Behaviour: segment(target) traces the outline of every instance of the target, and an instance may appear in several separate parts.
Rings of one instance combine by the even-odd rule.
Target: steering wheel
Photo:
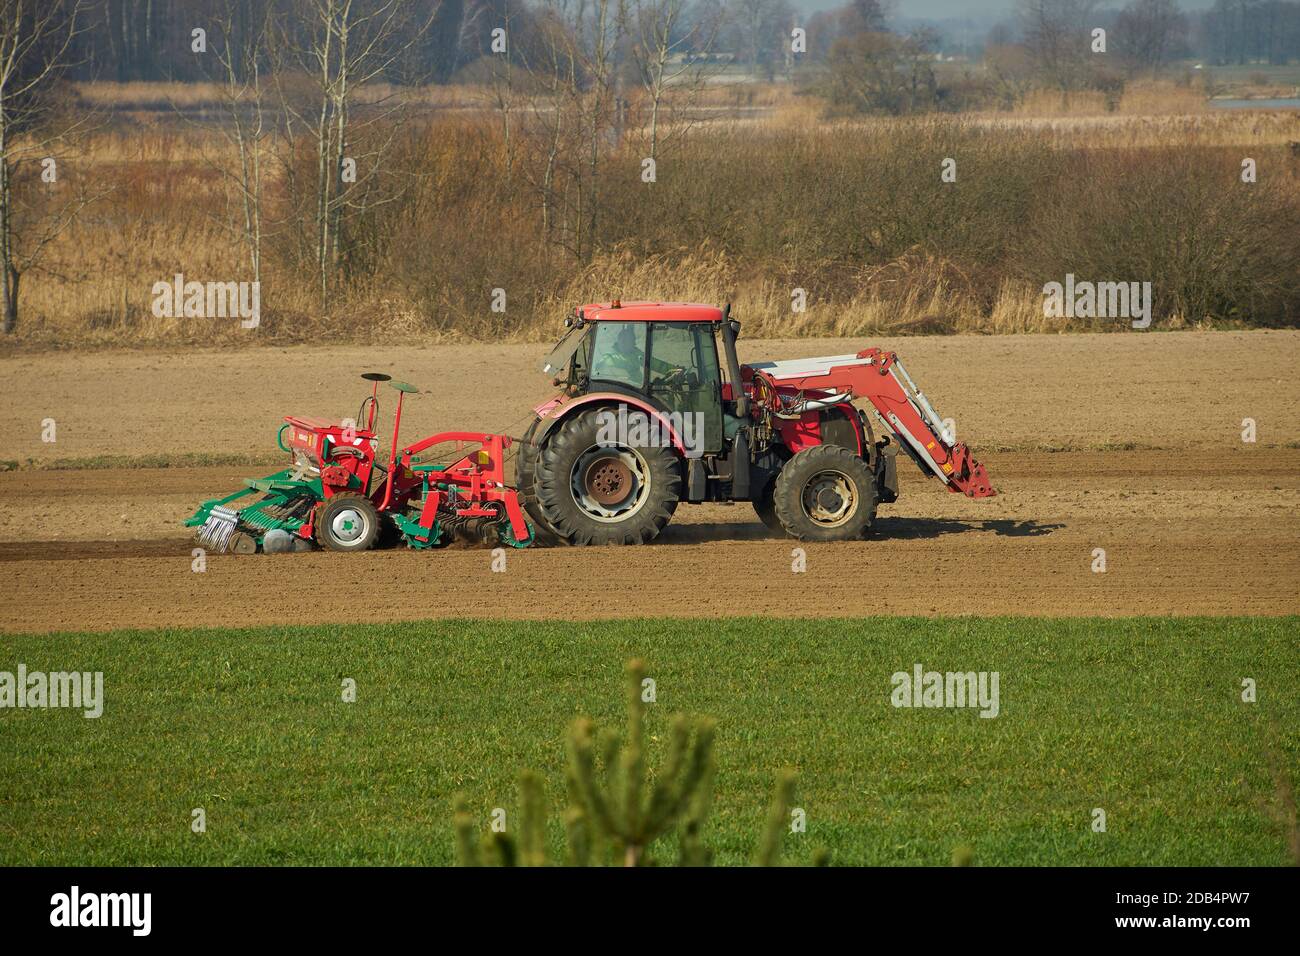
[[[663,375],[658,384],[669,387],[686,387],[690,384],[687,375],[687,369],[683,367],[676,367]]]

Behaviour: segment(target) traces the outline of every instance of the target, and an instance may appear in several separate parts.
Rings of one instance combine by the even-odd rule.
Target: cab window
[[[590,379],[622,384],[643,390],[645,383],[646,322],[612,322],[604,321],[597,323],[590,358]]]
[[[695,453],[716,453],[722,446],[722,422],[719,363],[711,325],[697,323],[652,323],[650,333],[651,354],[649,363],[650,393],[672,413],[694,416],[689,424],[683,424],[696,444]]]
[[[718,362],[710,328],[706,325],[675,323],[653,323],[651,334],[652,355],[649,365],[650,384],[652,389],[657,385],[678,389],[694,389],[703,386],[716,389],[719,383]]]

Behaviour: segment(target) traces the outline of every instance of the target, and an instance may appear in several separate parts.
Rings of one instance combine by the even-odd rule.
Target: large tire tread
[[[754,509],[761,522],[770,530],[779,534],[786,533],[776,512],[773,496],[775,482],[771,482],[763,492],[753,502]]]
[[[822,444],[798,452],[783,467],[774,484],[773,503],[775,514],[785,532],[798,540],[812,542],[862,539],[869,531],[876,515],[877,502],[875,478],[865,461],[848,449],[838,445]],[[841,473],[852,482],[858,497],[857,509],[851,518],[843,524],[833,527],[820,526],[804,513],[802,502],[803,490],[808,480],[820,472],[829,470]]]
[[[570,479],[574,463],[594,443],[600,427],[599,408],[581,412],[558,425],[549,433],[537,456],[531,497],[535,498],[544,523],[560,541],[575,545],[631,545],[648,543],[656,537],[670,521],[680,500],[682,483],[680,463],[672,448],[638,447],[650,471],[651,497],[634,516],[619,524],[598,522],[583,515],[572,495]]]
[[[539,418],[530,428],[518,444],[518,451],[515,458],[515,485],[518,491],[526,513],[533,523],[539,539],[544,542],[553,542],[559,539],[559,535],[547,520],[536,495],[536,471],[541,451],[533,439],[541,422]]]

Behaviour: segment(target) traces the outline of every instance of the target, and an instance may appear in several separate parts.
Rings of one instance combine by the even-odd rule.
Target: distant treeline
[[[311,20],[311,16],[296,17],[299,0],[90,0],[77,41],[78,55],[68,74],[72,79],[120,81],[201,81],[209,78],[210,68],[192,51],[193,29],[205,29],[207,43],[217,45],[223,42],[222,25],[229,24],[238,35],[259,28],[264,9],[274,6],[280,28],[292,32],[297,24]],[[413,22],[432,21],[401,62],[392,64],[389,79],[422,82],[444,82],[488,48],[491,28],[505,24],[523,6],[516,0],[402,0]],[[368,6],[381,6],[369,0],[358,0],[353,5],[361,13]],[[246,42],[242,35],[231,37],[231,45],[238,48]]]
[[[1300,59],[1300,3],[1293,0],[1216,0],[1214,7],[1198,16],[1195,52],[1218,65],[1256,63],[1283,65]]]
[[[1111,7],[1094,0],[1019,0],[1014,17],[981,37],[957,39],[941,27],[907,31],[929,53],[961,52],[980,57],[986,49],[1021,45],[1033,50],[1064,28],[1101,26],[1110,32],[1117,58],[1136,68],[1157,66],[1192,56],[1214,65],[1259,63],[1281,65],[1300,60],[1300,0],[1218,0],[1209,10],[1187,13],[1173,0],[1133,0],[1122,7]],[[254,25],[267,5],[277,9],[284,30],[293,31],[301,0],[88,0],[76,43],[71,78],[128,81],[195,81],[207,78],[204,63],[191,52],[192,30],[204,28],[210,42],[219,41],[219,23],[230,23],[237,32]],[[720,55],[768,76],[791,69],[797,62],[814,63],[830,60],[836,42],[869,31],[888,32],[889,21],[880,0],[852,0],[839,8],[811,14],[798,13],[788,0],[682,0],[674,50],[681,55]],[[413,22],[429,21],[428,30],[386,71],[391,82],[448,82],[490,50],[493,29],[507,28],[511,49],[526,50],[554,11],[578,5],[562,0],[402,0]],[[791,31],[798,26],[806,30],[806,50],[799,60],[791,54]],[[637,3],[621,3],[617,16],[633,18]],[[357,11],[382,4],[383,0],[353,0]]]

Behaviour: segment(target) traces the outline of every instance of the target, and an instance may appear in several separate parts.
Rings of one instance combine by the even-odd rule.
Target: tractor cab
[[[730,431],[725,420],[737,418],[734,401],[723,401],[733,390],[740,392],[738,366],[735,362],[735,333],[739,324],[728,320],[726,311],[717,307],[674,303],[615,303],[583,306],[567,321],[568,331],[545,360],[542,370],[553,375],[571,399],[596,393],[627,394],[682,422],[690,415],[689,427],[700,440],[698,451],[703,454],[719,454]],[[719,356],[719,338],[729,374],[725,378]]]

